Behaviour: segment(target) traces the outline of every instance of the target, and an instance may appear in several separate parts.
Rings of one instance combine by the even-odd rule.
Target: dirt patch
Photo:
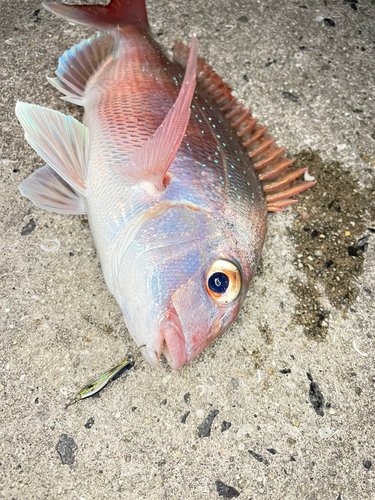
[[[304,284],[294,279],[291,285],[293,291],[301,301],[296,309],[294,322],[303,326],[305,332],[310,338],[323,339],[327,332],[329,313],[322,308],[320,301],[319,285],[323,288],[332,306],[345,312],[359,294],[358,276],[362,274],[371,227],[375,219],[375,199],[374,195],[375,185],[363,190],[349,172],[344,171],[339,162],[324,163],[316,152],[302,151],[297,157],[296,166],[309,168],[309,174],[317,178],[318,184],[300,197],[300,201],[296,208],[297,216],[290,231],[295,243],[297,255],[294,262],[297,268],[307,276]]]
[[[89,315],[85,316],[84,315],[84,319],[91,325],[105,333],[108,336],[113,336],[114,338],[118,338],[118,336],[112,326],[108,324],[102,324],[97,321],[93,316]]]
[[[291,280],[291,291],[298,297],[299,301],[296,307],[293,319],[293,323],[302,326],[305,333],[308,337],[318,341],[323,340],[327,334],[329,322],[329,312],[323,308],[320,302],[320,295],[315,287],[313,279],[309,278],[307,284],[303,284],[295,279]]]
[[[259,325],[259,329],[266,344],[269,345],[273,344],[274,340],[274,336],[267,322],[261,322]]]

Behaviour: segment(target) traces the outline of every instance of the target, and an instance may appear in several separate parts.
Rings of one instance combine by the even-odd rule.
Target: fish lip
[[[176,370],[182,367],[187,360],[186,349],[186,342],[178,315],[174,308],[170,307],[161,320],[159,333],[162,337],[164,341],[160,342],[160,338],[156,341],[158,344],[158,359],[162,353],[170,365],[171,368]]]

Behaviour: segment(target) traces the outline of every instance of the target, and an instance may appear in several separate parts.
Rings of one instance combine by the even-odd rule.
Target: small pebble
[[[266,460],[260,455],[256,453],[251,450],[248,450],[249,454],[259,462],[266,464],[264,465],[269,465],[269,462]]]
[[[231,427],[232,424],[230,422],[224,421],[223,421],[221,425],[221,432],[223,432],[227,430]]]
[[[65,434],[61,434],[59,441],[56,446],[56,449],[60,456],[63,464],[72,465],[75,459],[74,454],[78,448],[77,444],[75,443],[73,439]]]
[[[208,415],[202,423],[197,427],[198,431],[198,437],[209,437],[211,433],[211,430],[212,424],[216,416],[218,415],[219,411],[217,410],[211,410]]]
[[[186,420],[188,416],[190,413],[190,411],[187,411],[181,418],[181,423],[185,424],[186,422]]]
[[[237,379],[236,378],[232,378],[231,381],[231,382],[233,389],[237,389],[239,384]]]
[[[24,236],[30,234],[36,228],[36,224],[34,220],[32,219],[31,219],[28,224],[23,227],[21,231],[21,235]]]
[[[93,417],[90,417],[84,426],[85,426],[85,428],[89,429],[93,426],[94,422],[95,421]]]
[[[328,18],[324,18],[323,20],[325,25],[329,27],[335,27],[335,22],[332,20]]]
[[[221,481],[217,480],[215,483],[216,489],[219,496],[229,499],[233,498],[238,497],[240,493],[234,488],[231,486],[227,485]]]
[[[287,374],[291,373],[291,369],[287,368],[285,369],[280,370],[278,371],[282,374]]]

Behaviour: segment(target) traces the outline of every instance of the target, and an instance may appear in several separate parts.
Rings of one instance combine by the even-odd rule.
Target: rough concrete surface
[[[8,499],[212,499],[221,498],[264,499],[375,500],[374,329],[375,293],[374,277],[375,245],[374,223],[375,111],[375,1],[234,1],[176,2],[160,0],[147,1],[152,31],[165,50],[170,51],[175,37],[187,41],[194,30],[198,33],[200,53],[232,87],[241,100],[291,154],[312,165],[309,174],[318,177],[318,188],[300,197],[300,203],[284,213],[271,215],[261,267],[238,319],[231,328],[189,365],[174,373],[165,362],[154,370],[140,358],[124,326],[120,310],[105,286],[85,217],[61,216],[39,210],[19,194],[17,184],[44,163],[23,140],[23,132],[13,113],[17,99],[56,109],[79,118],[82,110],[59,99],[59,95],[45,79],[52,76],[61,53],[93,32],[70,24],[41,10],[37,0],[2,0],[1,5],[1,212],[0,479],[0,497]],[[128,351],[137,359],[134,368],[95,397],[63,409],[68,399],[90,379],[121,361]]]

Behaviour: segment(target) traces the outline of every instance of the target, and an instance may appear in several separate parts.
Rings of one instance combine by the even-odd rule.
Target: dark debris
[[[217,410],[210,410],[209,414],[208,415],[201,424],[197,427],[198,431],[198,437],[209,437],[211,433],[211,428],[214,420],[217,415],[218,415],[219,411]]]
[[[322,417],[324,416],[324,412],[323,410],[325,401],[322,393],[321,392],[317,383],[312,381],[310,384],[309,395],[309,399],[314,409],[318,415]]]
[[[227,430],[231,427],[232,424],[230,422],[224,421],[223,421],[221,425],[221,432],[223,432]]]
[[[329,27],[335,27],[335,22],[332,20],[328,18],[326,18],[323,20],[325,25]]]
[[[269,464],[268,460],[265,459],[260,455],[256,453],[251,450],[248,450],[249,454],[259,462],[262,463],[264,463],[264,465],[268,466]]]
[[[240,493],[233,487],[228,485],[227,485],[221,481],[217,480],[215,483],[216,489],[219,496],[229,499],[233,498],[238,497]]]
[[[187,411],[181,418],[181,423],[185,424],[186,422],[186,420],[188,416],[190,413],[190,411]]]
[[[291,101],[296,103],[298,100],[298,96],[295,95],[289,92],[285,91],[282,92],[283,97],[289,99]]]
[[[31,219],[28,224],[23,227],[21,231],[21,235],[24,236],[30,234],[36,228],[36,224],[34,220],[32,219]]]
[[[84,428],[90,429],[93,425],[95,421],[93,417],[90,417],[84,426],[86,427]]]
[[[75,462],[74,454],[78,448],[77,444],[75,443],[73,439],[66,434],[62,434],[59,441],[56,446],[56,449],[60,456],[63,464],[71,465]]]

